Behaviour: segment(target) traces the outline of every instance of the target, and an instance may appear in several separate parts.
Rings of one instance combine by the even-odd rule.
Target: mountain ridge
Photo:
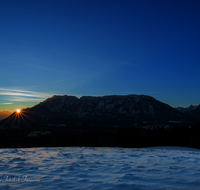
[[[55,95],[34,106],[30,108],[23,109],[22,112],[25,116],[25,122],[30,122],[28,118],[31,118],[35,123],[44,124],[54,124],[63,123],[65,124],[74,122],[77,123],[81,123],[83,122],[87,124],[100,123],[114,125],[140,126],[145,124],[148,125],[160,125],[178,123],[182,123],[187,122],[188,118],[195,121],[199,120],[200,106],[195,107],[190,107],[192,111],[190,112],[184,113],[175,108],[152,97],[147,95],[140,95],[130,94],[128,95],[118,95],[96,96],[83,96],[79,98],[75,96],[63,95]]]
[[[187,107],[176,107],[174,108],[183,113],[188,113],[196,109],[198,106],[194,105],[196,106],[191,105]]]

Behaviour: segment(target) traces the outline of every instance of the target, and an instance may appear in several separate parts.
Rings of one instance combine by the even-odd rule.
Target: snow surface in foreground
[[[138,149],[134,148],[130,149],[126,148],[92,148],[80,147],[58,148],[45,148],[28,148],[0,149],[0,189],[96,189],[143,189],[141,190],[150,189],[200,189],[200,150],[180,147],[160,147],[144,148]]]

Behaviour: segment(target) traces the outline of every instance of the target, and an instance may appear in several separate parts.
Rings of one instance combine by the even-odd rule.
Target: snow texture
[[[161,189],[186,189],[200,189],[200,150],[181,147],[163,147],[141,148],[94,148],[78,147],[48,148],[44,147],[42,148],[22,148],[0,149],[0,189],[66,189],[123,189],[146,190],[152,189],[156,190]]]

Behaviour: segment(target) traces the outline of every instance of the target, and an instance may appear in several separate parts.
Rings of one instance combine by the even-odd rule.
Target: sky
[[[31,107],[46,99],[55,95],[92,96],[140,94],[149,95],[174,107],[181,106],[200,105],[200,90],[199,86],[200,78],[200,0],[194,0],[70,0],[0,0],[0,105],[0,111],[13,111],[18,108]]]

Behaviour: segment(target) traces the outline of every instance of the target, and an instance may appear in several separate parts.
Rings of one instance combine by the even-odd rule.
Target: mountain
[[[197,107],[191,111],[187,114],[190,119],[190,120],[199,121],[200,121],[200,105],[197,105],[199,106],[195,106]]]
[[[195,106],[191,105],[190,106],[185,108],[183,107],[176,107],[177,110],[183,113],[187,113],[191,112],[197,108],[199,106]]]
[[[200,105],[196,106],[191,105],[191,106],[185,108],[181,107],[177,107],[176,109],[184,114],[184,115],[186,119],[187,117],[188,121],[193,121],[193,123],[199,121],[200,121]]]
[[[50,147],[71,146],[89,146],[136,147],[159,146],[167,145],[199,147],[199,139],[198,134],[200,124],[195,122],[199,120],[200,110],[200,106],[187,114],[183,113],[172,107],[149,96],[143,95],[130,95],[122,96],[116,95],[99,97],[85,96],[78,98],[74,96],[54,96],[30,108],[23,109],[21,113],[14,112],[7,118],[0,122],[0,147],[4,148],[19,147],[41,147],[46,146]],[[196,123],[196,125],[190,125]]]
[[[115,95],[99,97],[88,96],[84,96],[80,98],[80,99],[74,96],[67,96],[69,95],[60,96],[56,95],[38,104],[31,108],[24,109],[22,111],[25,116],[21,123],[31,122],[35,121],[36,123],[45,124],[58,124],[62,123],[66,124],[73,123],[97,124],[122,125],[131,126],[138,125],[151,124],[149,125],[158,124],[164,124],[168,122],[177,121],[183,120],[183,114],[174,108],[162,102],[161,102],[150,96],[144,95]],[[17,119],[15,122],[17,126]]]

